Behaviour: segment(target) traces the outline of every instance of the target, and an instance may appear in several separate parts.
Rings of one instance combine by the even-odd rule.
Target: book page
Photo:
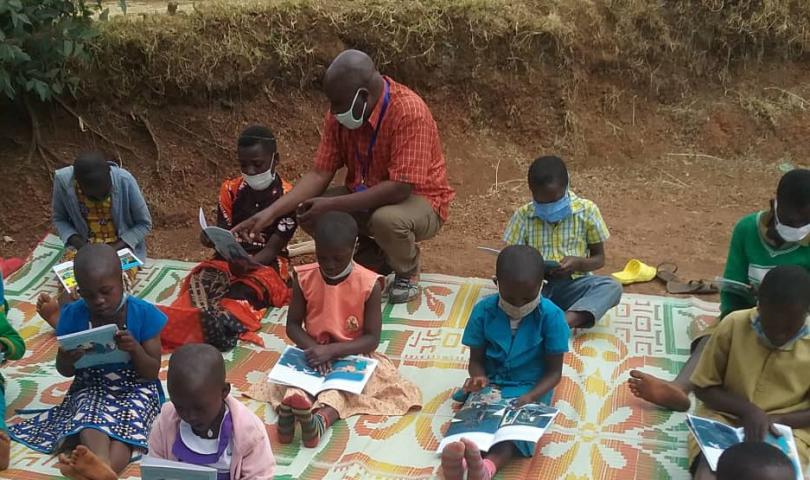
[[[354,356],[344,358],[335,360],[332,363],[330,372],[326,375],[324,383],[320,390],[337,389],[357,394],[361,394],[377,365],[377,361],[368,357]]]
[[[504,441],[516,441],[537,442],[548,429],[556,417],[558,410],[543,404],[537,403],[532,403],[519,407],[508,407],[503,417],[499,428],[495,435],[494,443],[498,443]]]
[[[62,349],[68,351],[80,349],[86,353],[76,362],[75,367],[79,369],[101,365],[123,363],[129,362],[131,356],[126,352],[118,349],[115,340],[115,335],[119,328],[115,325],[107,325],[59,337],[57,339]]]
[[[440,453],[447,444],[466,438],[473,441],[483,451],[487,451],[493,445],[494,436],[498,429],[508,406],[505,401],[500,400],[500,395],[489,398],[485,390],[471,394],[461,409],[453,417],[443,439],[440,443],[438,450]]]
[[[791,428],[787,426],[779,424],[774,425],[781,434],[779,437],[773,435],[769,433],[764,441],[780,449],[790,459],[794,466],[794,470],[796,473],[796,480],[803,480],[803,475],[794,436]]]
[[[288,346],[283,353],[276,364],[268,375],[268,380],[273,383],[292,386],[302,389],[313,395],[317,395],[322,389],[324,378],[320,373],[308,366],[304,351],[292,346]]]
[[[178,462],[148,456],[144,456],[140,467],[142,480],[217,480],[217,470],[213,468]]]
[[[706,418],[689,415],[687,417],[687,423],[712,471],[716,471],[718,459],[724,450],[742,441],[741,430],[729,426]]]
[[[214,226],[210,226],[203,231],[214,245],[216,250],[226,261],[230,261],[243,258],[249,258],[250,256],[244,248],[236,239],[230,231]]]

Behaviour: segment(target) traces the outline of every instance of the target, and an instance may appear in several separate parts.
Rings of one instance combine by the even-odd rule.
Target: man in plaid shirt
[[[368,55],[356,50],[346,50],[336,57],[324,76],[324,89],[331,108],[325,115],[321,139],[312,169],[300,179],[293,190],[269,207],[236,227],[233,232],[244,237],[256,234],[277,218],[297,209],[300,226],[310,232],[315,220],[327,211],[345,211],[355,216],[361,231],[356,261],[382,274],[396,273],[388,295],[390,303],[405,303],[416,295],[419,269],[419,249],[417,243],[435,236],[447,218],[454,193],[447,180],[447,171],[436,124],[425,102],[412,90],[379,73]],[[347,169],[345,185],[328,189],[337,171],[343,167]]]

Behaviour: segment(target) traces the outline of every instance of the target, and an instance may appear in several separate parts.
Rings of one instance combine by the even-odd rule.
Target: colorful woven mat
[[[564,368],[564,377],[555,394],[555,404],[562,412],[551,432],[540,441],[540,454],[531,459],[513,462],[497,478],[589,480],[602,479],[687,479],[685,415],[656,409],[632,397],[625,384],[630,369],[637,368],[670,378],[687,358],[690,329],[699,328],[717,314],[717,306],[694,300],[625,294],[622,303],[595,328],[576,337]],[[423,275],[420,296],[408,305],[384,306],[384,324],[380,349],[398,365],[401,373],[422,388],[424,409],[402,417],[363,416],[335,423],[317,449],[307,449],[297,445],[281,446],[275,440],[275,415],[266,404],[243,399],[267,423],[278,465],[277,478],[304,479],[437,479],[439,460],[435,450],[453,412],[452,391],[466,379],[467,350],[461,345],[462,330],[473,306],[481,296],[497,292],[491,281],[436,275]],[[44,408],[59,402],[72,381],[57,374],[54,362],[57,346],[52,330],[35,312],[36,297],[43,292],[56,293],[58,285],[50,268],[59,261],[63,246],[51,235],[38,246],[25,266],[6,281],[6,295],[11,305],[10,319],[27,341],[27,353],[22,360],[4,365],[9,424],[20,420],[16,409]],[[244,344],[225,355],[229,378],[237,395],[251,383],[263,380],[285,346],[284,322],[285,308],[268,313],[261,333],[267,348]],[[165,305],[174,299],[180,282],[193,264],[168,260],[151,261],[139,274],[134,288],[138,296]],[[12,450],[12,465],[0,478],[28,480],[60,478],[52,459],[15,444]],[[138,478],[138,466],[132,465],[122,478]],[[163,361],[164,380],[167,357]]]

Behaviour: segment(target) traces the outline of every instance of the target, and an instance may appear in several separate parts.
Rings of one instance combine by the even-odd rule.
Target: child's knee
[[[610,299],[611,303],[615,306],[619,303],[623,294],[623,288],[621,284],[613,278],[609,277],[602,277],[600,286],[603,291],[606,298]]]

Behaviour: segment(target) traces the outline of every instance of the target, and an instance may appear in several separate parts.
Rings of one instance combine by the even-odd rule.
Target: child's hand
[[[72,366],[73,366],[83,357],[85,353],[84,349],[79,348],[77,349],[67,351],[60,348],[59,351],[63,356],[64,359]]]
[[[768,433],[770,433],[777,437],[781,436],[781,432],[776,429],[771,418],[761,409],[756,407],[752,407],[751,411],[741,416],[740,420],[744,429],[745,441],[750,442],[756,442],[763,441]]]
[[[463,386],[463,390],[468,393],[477,392],[488,386],[489,382],[487,376],[473,376],[466,380]]]
[[[314,367],[321,375],[325,376],[330,373],[331,369],[331,362],[326,362],[321,364]]]
[[[317,345],[304,351],[308,363],[312,368],[329,362],[333,359],[334,355],[331,347],[328,343],[327,345]]]
[[[123,330],[125,331],[120,331],[115,334],[115,340],[117,348],[123,351],[127,352],[131,354],[137,351],[141,347],[140,343],[136,341],[129,331]]]
[[[519,397],[512,402],[513,406],[517,407],[521,407],[527,404],[536,402],[536,400],[531,394],[527,393]]]
[[[565,256],[560,262],[560,266],[556,269],[551,272],[552,276],[560,278],[565,278],[569,277],[578,271],[582,271],[581,264],[581,257]]]

